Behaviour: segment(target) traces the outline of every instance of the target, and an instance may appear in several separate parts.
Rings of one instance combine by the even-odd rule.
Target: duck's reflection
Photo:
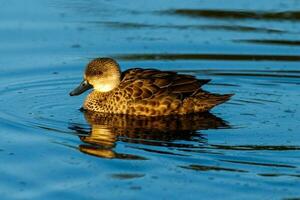
[[[100,157],[109,158],[132,159],[146,159],[144,157],[128,154],[118,153],[116,149],[117,142],[119,141],[127,143],[137,143],[147,145],[175,147],[184,147],[189,148],[191,145],[185,142],[179,143],[173,141],[192,141],[205,144],[206,140],[198,131],[201,130],[224,128],[230,127],[225,121],[209,113],[205,113],[194,115],[181,116],[159,117],[152,118],[138,116],[140,117],[121,115],[111,115],[85,111],[84,114],[85,118],[90,125],[92,129],[86,129],[77,125],[71,125],[70,129],[74,130],[78,133],[80,140],[85,143],[79,146],[79,150],[84,153]]]

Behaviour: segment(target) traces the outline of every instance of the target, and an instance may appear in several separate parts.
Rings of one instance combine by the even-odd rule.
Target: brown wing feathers
[[[175,94],[181,99],[191,95],[197,91],[198,91],[201,86],[211,81],[207,79],[202,80],[198,80],[195,76],[189,75],[178,74],[172,71],[163,71],[152,69],[146,69],[134,68],[136,69],[131,69],[123,72],[121,78],[122,82],[125,83],[127,82],[129,87],[133,88],[134,91],[133,96],[136,99],[140,99],[151,98],[154,93],[157,98],[158,93],[161,95],[165,94],[166,95]]]
[[[136,69],[131,69],[123,72],[121,78],[122,82],[125,83],[127,82],[129,87],[133,87],[134,92],[132,96],[136,99],[152,98],[154,93],[156,97],[163,94],[168,95],[172,94],[179,95],[179,98],[182,99],[186,97],[191,95],[197,91],[198,91],[201,86],[211,81],[207,79],[201,80],[196,79],[193,75],[187,75],[177,74],[176,72],[168,71],[163,71],[152,69],[146,69],[134,68]]]

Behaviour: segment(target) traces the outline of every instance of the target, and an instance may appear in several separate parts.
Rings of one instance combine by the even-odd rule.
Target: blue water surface
[[[300,112],[300,72],[299,68],[300,56],[300,5],[298,0],[251,1],[227,0],[182,1],[178,0],[153,1],[63,0],[27,1],[11,0],[0,2],[0,160],[0,194],[2,199],[177,199],[300,199]],[[68,93],[81,81],[84,67],[94,57],[113,56],[120,64],[123,71],[132,67],[154,68],[177,71],[213,80],[204,89],[222,94],[235,93],[230,101],[215,108],[211,112],[195,118],[151,120],[109,117],[104,118],[83,113],[79,110],[86,94],[76,97],[69,97]]]

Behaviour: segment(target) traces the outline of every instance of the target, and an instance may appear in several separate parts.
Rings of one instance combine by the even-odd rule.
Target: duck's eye
[[[103,75],[103,72],[101,71],[94,71],[92,74],[88,75],[90,78],[96,78]]]
[[[97,74],[98,76],[102,76],[103,74],[102,70],[101,72],[100,70]]]

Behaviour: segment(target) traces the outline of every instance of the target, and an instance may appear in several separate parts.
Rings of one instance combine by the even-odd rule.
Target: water
[[[200,199],[300,199],[300,177],[299,92],[300,78],[299,13],[300,5],[298,1],[244,1],[133,1],[129,2],[92,0],[60,1],[53,0],[39,1],[22,1],[13,0],[0,2],[0,59],[0,159],[0,189],[1,199],[118,199]],[[79,110],[86,94],[79,97],[69,97],[68,92],[81,81],[83,67],[91,59],[100,56],[111,56],[119,61],[123,70],[136,66],[172,70],[195,75],[200,78],[209,78],[213,81],[203,88],[212,92],[236,94],[231,101],[215,108],[210,112],[197,117],[148,120],[84,114]]]

